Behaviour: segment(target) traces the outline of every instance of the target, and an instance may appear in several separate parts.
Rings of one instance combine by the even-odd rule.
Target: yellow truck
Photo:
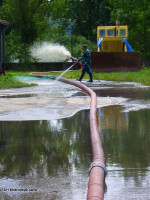
[[[91,66],[92,70],[96,72],[99,71],[109,72],[116,71],[139,71],[141,68],[141,57],[139,53],[134,52],[128,41],[128,26],[121,26],[115,25],[117,26],[98,26],[97,29],[97,52],[93,52],[91,53],[92,57],[92,62]]]

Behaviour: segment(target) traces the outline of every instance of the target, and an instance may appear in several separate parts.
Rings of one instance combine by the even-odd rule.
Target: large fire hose
[[[104,190],[105,178],[107,173],[105,165],[105,158],[103,149],[100,137],[99,128],[98,130],[97,113],[97,100],[95,92],[91,89],[79,82],[76,82],[68,79],[60,78],[59,81],[73,85],[74,85],[82,89],[89,94],[91,98],[90,111],[90,129],[91,145],[92,149],[93,161],[89,169],[89,179],[87,196],[87,200],[103,200],[104,198]],[[40,74],[40,71],[37,75],[37,72],[33,72],[29,74],[32,76],[43,78],[45,75]],[[55,77],[52,79],[56,79]]]

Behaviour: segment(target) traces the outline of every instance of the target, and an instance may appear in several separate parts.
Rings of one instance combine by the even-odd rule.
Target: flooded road
[[[53,200],[69,200],[86,199],[88,179],[88,169],[92,159],[90,142],[89,119],[89,110],[83,110],[76,113],[74,116],[62,119],[48,120],[20,121],[0,121],[0,199],[5,200],[9,199],[20,200],[26,199]],[[150,89],[147,87],[126,83],[121,84],[116,82],[109,82],[103,81],[99,87],[93,86],[98,96],[102,97],[125,98],[122,104],[111,105],[98,108],[98,118],[99,128],[104,149],[106,159],[108,174],[106,178],[105,200],[146,200],[150,199],[150,183],[149,179],[150,175],[150,125],[149,121],[150,117]]]

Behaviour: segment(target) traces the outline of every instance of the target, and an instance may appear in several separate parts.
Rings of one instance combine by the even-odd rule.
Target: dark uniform
[[[84,76],[86,72],[88,73],[90,78],[89,82],[93,82],[92,72],[90,66],[91,68],[91,54],[89,50],[87,49],[85,49],[81,58],[78,59],[79,62],[82,62],[83,66],[81,77],[77,80],[81,81]]]

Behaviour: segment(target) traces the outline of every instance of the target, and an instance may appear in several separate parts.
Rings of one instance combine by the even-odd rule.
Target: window
[[[126,36],[126,29],[120,29],[120,36]]]
[[[115,30],[113,29],[108,29],[107,32],[107,36],[110,37],[115,36]]]
[[[99,32],[99,36],[104,37],[105,35],[105,30],[103,29],[102,28]]]

